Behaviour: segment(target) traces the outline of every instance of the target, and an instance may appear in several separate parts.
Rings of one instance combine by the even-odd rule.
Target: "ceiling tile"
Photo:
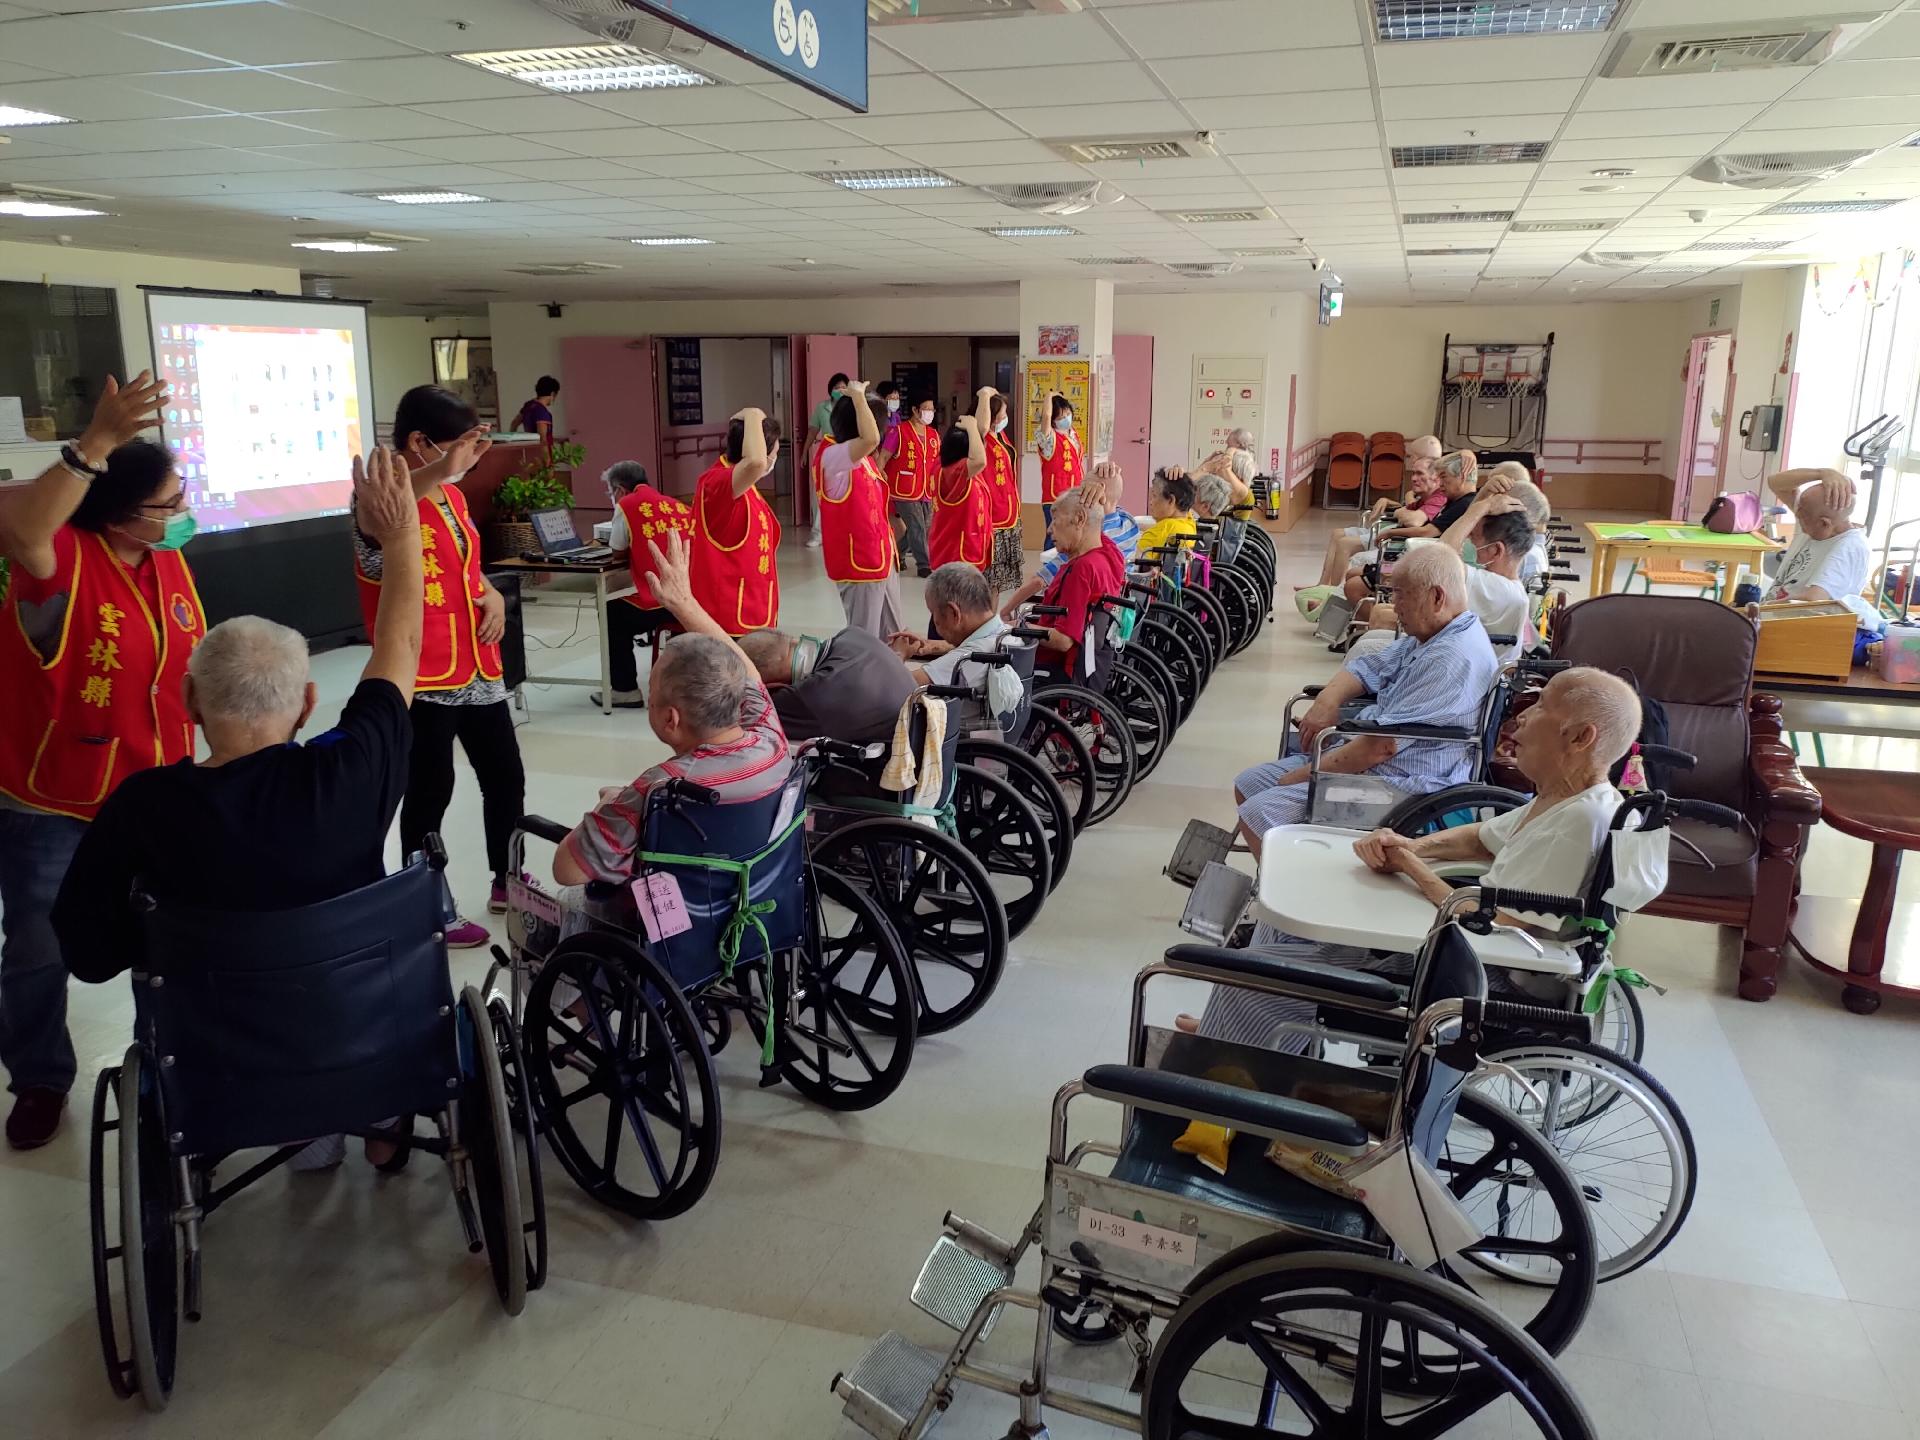
[[[285,0],[291,7],[329,21],[352,26],[433,52],[519,48],[583,43],[579,28],[522,0],[462,0],[455,6],[421,0]],[[86,3],[85,8],[100,8],[94,3]]]
[[[1033,71],[1024,69],[942,70],[943,78],[981,104],[998,109],[1029,106],[1042,99],[1055,103],[1108,103],[1164,99],[1164,91],[1145,67],[1131,60],[1081,64],[1063,67],[1041,83]]]
[[[1093,14],[1027,15],[987,22],[897,26],[888,28],[884,41],[890,48],[927,68],[940,71],[1007,67],[1062,66],[1127,58],[1125,51]]]
[[[1373,97],[1367,90],[1337,90],[1298,95],[1227,96],[1187,101],[1186,108],[1202,126],[1228,129],[1369,123],[1375,118]]]
[[[1350,155],[1361,150],[1369,151],[1372,164],[1380,161],[1380,131],[1374,123],[1236,128],[1215,138],[1223,153],[1235,156],[1285,156],[1289,165],[1313,169],[1325,152]]]
[[[567,153],[542,143],[513,136],[476,134],[446,138],[425,138],[396,142],[396,147],[413,153],[451,161],[482,163],[507,160],[517,161],[560,160],[571,158]]]
[[[1476,97],[1456,83],[1399,87],[1381,92],[1381,112],[1387,120],[1449,118],[1472,112]],[[1582,80],[1503,80],[1487,92],[1486,99],[1497,98],[1500,114],[1562,115],[1580,95]],[[1551,130],[1535,138],[1551,138]]]
[[[940,78],[920,72],[905,75],[869,77],[869,115],[925,114],[973,109],[976,102]],[[858,119],[841,107],[836,107],[840,119]]]
[[[1022,138],[1018,128],[983,108],[961,112],[942,113],[932,125],[923,117],[897,115],[867,119],[850,119],[838,123],[837,130],[873,143],[892,146],[903,140],[935,133],[945,142],[980,141]],[[769,145],[788,140],[788,127],[780,126],[765,141]]]
[[[147,93],[121,85],[75,85],[70,78],[50,81],[0,85],[0,103],[57,114],[80,121],[155,119],[208,113],[207,107]],[[61,127],[53,133],[72,135],[71,128]]]
[[[1359,46],[1230,54],[1173,59],[1150,60],[1152,71],[1176,98],[1188,99],[1368,88],[1364,49]]]
[[[8,22],[0,39],[7,60],[62,75],[89,77],[200,68],[220,62],[182,49],[118,33],[82,19],[51,17]]]
[[[1792,92],[1794,101],[1817,99],[1849,99],[1866,96],[1910,97],[1920,92],[1920,59],[1895,59],[1864,61],[1846,59],[1827,63],[1806,76]]]
[[[530,87],[489,73],[479,68],[439,56],[416,57],[314,65],[301,68],[301,78],[311,83],[372,99],[380,103],[402,103],[412,106],[435,102],[518,98],[534,93]]]
[[[793,118],[793,111],[759,91],[744,87],[710,86],[702,87],[598,93],[583,97],[582,102],[612,114],[652,124],[670,126],[753,122],[787,122]],[[519,93],[526,94],[527,87],[519,87]]]
[[[1675,107],[1626,111],[1597,111],[1582,109],[1570,117],[1563,133],[1569,138],[1625,138],[1630,137],[1726,134],[1754,120],[1766,107],[1756,104]]]
[[[649,157],[643,163],[645,170],[652,174],[668,177],[752,176],[772,171],[775,167],[765,161],[749,155],[722,153]]]
[[[1192,123],[1173,102],[1150,101],[1127,104],[1066,105],[1004,110],[1003,119],[1037,136],[1071,138],[1117,135],[1169,133],[1192,128]]]
[[[1549,159],[1561,161],[1591,161],[1598,165],[1633,165],[1635,157],[1683,157],[1692,161],[1713,148],[1715,137],[1710,135],[1649,135],[1645,136],[1582,139],[1568,138],[1557,141],[1549,150]]]
[[[279,155],[292,165],[334,168],[395,166],[418,163],[418,156],[404,149],[364,142],[323,142],[286,145],[255,146],[262,154]]]
[[[488,157],[492,167],[507,173],[533,179],[567,182],[629,178],[634,172],[611,160],[603,159],[557,157],[529,160],[508,160],[497,155]]]
[[[1076,164],[1037,140],[1016,139],[973,143],[898,143],[891,148],[921,165],[944,169],[957,163],[980,167],[1002,162],[1009,164],[1050,164],[1068,174],[1077,173]],[[850,162],[847,168],[863,168]]]
[[[550,131],[622,127],[631,123],[622,117],[563,96],[534,96],[530,98],[437,103],[417,107],[447,119],[504,135],[517,135]]]
[[[344,139],[373,141],[422,139],[477,134],[471,127],[441,117],[399,106],[368,106],[348,109],[321,109],[266,112],[269,118]]]
[[[1768,121],[1736,134],[1714,148],[1726,151],[1855,149],[1871,149],[1898,144],[1920,127],[1917,123],[1886,125],[1787,128],[1777,127]]]
[[[1391,120],[1383,128],[1390,143],[1394,145],[1469,143],[1520,143],[1549,140],[1558,130],[1566,117],[1558,113],[1537,115],[1510,114]],[[1383,102],[1388,92],[1382,92]]]
[[[774,126],[758,123],[681,126],[678,132],[712,147],[752,154],[777,147],[781,149],[803,149],[829,147],[846,143],[846,133],[825,122],[794,118]]]
[[[336,24],[302,12],[257,0],[253,3],[131,11],[97,18],[99,24],[122,33],[220,56],[239,65],[271,65],[310,61],[352,60],[404,53],[405,47],[388,38]]]
[[[1788,67],[1697,75],[1608,78],[1595,81],[1581,102],[1582,111],[1600,111],[1687,107],[1708,104],[1731,104],[1770,102],[1780,98],[1805,78],[1805,72]]]
[[[1904,96],[1806,99],[1795,98],[1775,103],[1755,124],[1755,128],[1778,129],[1854,126],[1892,125],[1910,133],[1920,129],[1920,103],[1911,93]]]
[[[1508,77],[1524,77],[1526,81],[1583,78],[1591,72],[1613,37],[1605,34],[1507,37],[1374,45],[1374,63],[1382,87],[1435,85],[1454,75],[1504,83]]]
[[[712,147],[668,130],[635,125],[603,130],[541,132],[541,142],[578,154],[593,156],[640,156],[710,152]]]
[[[1363,38],[1351,7],[1314,0],[1184,0],[1180,4],[1136,6],[1100,11],[1107,24],[1141,55],[1154,58],[1192,56],[1249,51],[1277,51],[1360,45]]]
[[[125,83],[144,92],[219,109],[244,112],[283,111],[372,105],[371,99],[307,83],[297,71],[219,69],[130,77]]]

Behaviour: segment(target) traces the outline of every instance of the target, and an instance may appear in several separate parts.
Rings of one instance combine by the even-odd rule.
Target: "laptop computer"
[[[528,518],[535,530],[541,548],[539,554],[526,557],[552,561],[590,563],[609,559],[613,552],[604,545],[584,542],[578,537],[570,510],[558,507],[530,512]]]

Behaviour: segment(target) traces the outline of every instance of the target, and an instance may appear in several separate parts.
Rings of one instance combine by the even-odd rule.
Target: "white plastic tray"
[[[1360,832],[1313,825],[1290,825],[1269,830],[1263,838],[1255,902],[1264,919],[1290,934],[1311,940],[1377,949],[1420,950],[1433,924],[1436,908],[1402,876],[1383,876],[1368,869],[1352,851]],[[1498,930],[1489,936],[1468,935],[1483,964],[1510,969],[1557,974],[1578,974],[1579,956],[1570,945],[1540,939],[1541,954],[1519,936]]]

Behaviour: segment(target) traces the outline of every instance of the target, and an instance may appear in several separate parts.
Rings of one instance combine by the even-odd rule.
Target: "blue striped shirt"
[[[1499,663],[1480,618],[1468,609],[1424,642],[1406,634],[1380,651],[1348,658],[1345,668],[1359,678],[1376,697],[1355,718],[1387,725],[1478,726],[1483,702],[1498,677]],[[1469,780],[1479,747],[1432,740],[1401,740],[1394,755],[1368,772],[1412,793],[1426,793]]]
[[[1121,553],[1124,560],[1129,567],[1137,554],[1140,530],[1132,515],[1119,509],[1107,512],[1102,528],[1105,537],[1112,540]],[[1043,583],[1050,584],[1064,566],[1065,559],[1056,548],[1043,554],[1037,573]]]

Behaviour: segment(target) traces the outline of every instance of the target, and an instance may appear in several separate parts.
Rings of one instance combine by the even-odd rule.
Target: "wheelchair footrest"
[[[918,1308],[955,1331],[964,1330],[983,1298],[1012,1282],[1012,1269],[981,1257],[964,1247],[953,1235],[943,1234],[935,1243],[912,1287],[909,1299]],[[985,1339],[998,1319],[997,1309],[983,1324],[979,1337]]]
[[[1210,864],[1221,861],[1231,852],[1234,842],[1233,832],[1198,819],[1189,821],[1178,841],[1174,853],[1162,872],[1177,883],[1192,888]]]
[[[945,1359],[912,1343],[897,1331],[889,1331],[879,1338],[851,1371],[836,1377],[831,1390],[843,1400],[843,1413],[875,1440],[898,1440],[937,1379]],[[930,1433],[941,1414],[937,1410],[922,1434]]]
[[[1215,944],[1225,944],[1233,934],[1245,913],[1255,887],[1254,878],[1223,863],[1213,862],[1207,865],[1194,885],[1180,922],[1181,930]]]

